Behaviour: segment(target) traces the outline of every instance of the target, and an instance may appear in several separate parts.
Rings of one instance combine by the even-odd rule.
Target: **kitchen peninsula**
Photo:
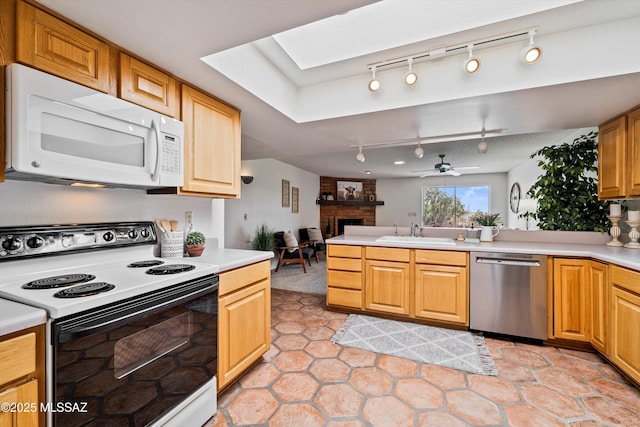
[[[469,297],[474,278],[470,275],[470,252],[493,253],[537,254],[548,257],[549,271],[548,278],[542,286],[547,286],[547,343],[559,346],[594,348],[633,379],[636,383],[640,382],[640,355],[633,332],[640,324],[640,299],[635,294],[640,291],[640,250],[610,247],[603,244],[576,242],[577,238],[572,243],[499,240],[489,243],[469,243],[452,241],[448,244],[413,241],[377,241],[381,235],[394,235],[395,229],[388,227],[347,227],[344,235],[328,239],[327,264],[327,305],[337,311],[359,312],[459,329],[469,329]],[[535,232],[526,235],[535,236]]]

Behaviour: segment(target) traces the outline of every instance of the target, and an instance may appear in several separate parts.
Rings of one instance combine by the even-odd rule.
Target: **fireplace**
[[[347,225],[363,225],[364,223],[364,219],[362,218],[338,218],[337,221],[337,235],[341,235],[344,234],[344,227]]]

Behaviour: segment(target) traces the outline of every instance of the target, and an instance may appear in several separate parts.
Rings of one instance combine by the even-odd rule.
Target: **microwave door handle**
[[[156,161],[155,168],[152,174],[152,181],[157,183],[160,170],[162,150],[161,151],[160,136],[160,129],[154,118],[151,122],[151,126],[156,136]]]

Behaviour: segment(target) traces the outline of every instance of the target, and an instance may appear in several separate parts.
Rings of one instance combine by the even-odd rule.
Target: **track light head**
[[[478,143],[477,150],[479,154],[486,154],[488,151],[488,145],[484,138],[481,140],[482,141]]]
[[[360,146],[359,149],[359,151],[356,156],[356,160],[362,163],[365,161],[365,157],[363,153],[362,152],[362,146]]]
[[[472,74],[478,71],[480,67],[480,61],[477,57],[473,56],[473,44],[471,44],[467,47],[469,53],[468,57],[463,63],[463,68],[467,73]]]
[[[374,65],[371,69],[372,71],[372,78],[369,83],[368,87],[371,92],[375,92],[380,89],[381,85],[379,81],[377,80],[375,76],[376,68]]]
[[[418,142],[418,146],[415,150],[414,152],[416,157],[418,158],[422,158],[424,155],[424,151],[422,147],[420,146],[420,142]]]
[[[405,74],[404,81],[406,85],[410,86],[414,85],[417,81],[418,77],[416,73],[412,71],[412,66],[413,58],[409,58],[408,61],[409,67],[409,71]]]
[[[534,43],[534,37],[535,31],[529,31],[529,45],[523,49],[520,54],[521,60],[526,64],[532,64],[537,62],[541,57],[543,52],[541,47]]]

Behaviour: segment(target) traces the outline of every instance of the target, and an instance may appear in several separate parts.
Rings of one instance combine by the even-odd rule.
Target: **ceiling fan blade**
[[[437,171],[432,171],[430,172],[429,172],[420,176],[419,178],[423,178],[435,175],[441,173]]]
[[[456,167],[452,169],[461,170],[465,170],[478,169],[481,167],[477,166],[471,166],[467,167]]]
[[[453,176],[460,176],[461,174],[461,173],[451,169],[450,170],[443,172],[443,174],[447,174]]]

